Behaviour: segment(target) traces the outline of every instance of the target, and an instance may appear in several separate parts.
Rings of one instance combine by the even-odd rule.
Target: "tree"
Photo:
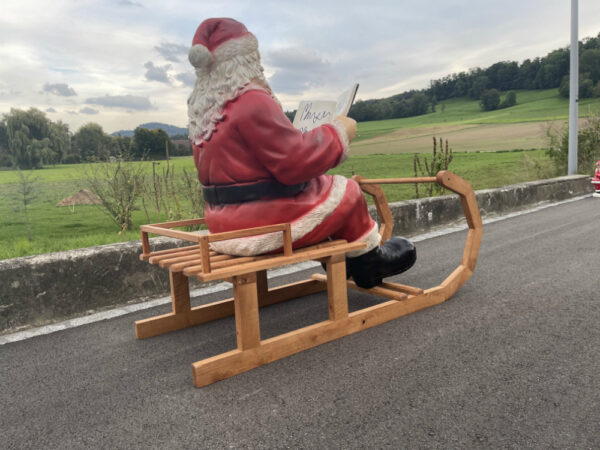
[[[474,99],[480,99],[483,92],[487,90],[489,83],[489,79],[486,75],[482,75],[477,77],[474,81],[471,89],[469,93],[469,96]]]
[[[17,191],[19,195],[19,202],[22,206],[26,228],[28,241],[31,242],[33,240],[30,223],[28,212],[28,207],[37,196],[36,191],[38,178],[33,176],[32,173],[24,174],[19,168],[18,172],[19,180]]]
[[[594,83],[600,81],[600,48],[589,48],[584,50],[580,56],[580,73],[587,73],[589,77]]]
[[[169,153],[173,151],[173,143],[165,131],[161,129],[156,129],[152,130],[140,127],[137,127],[134,132],[132,149],[133,151],[133,156],[137,158],[143,158],[148,157],[154,159],[166,159],[168,150]]]
[[[60,121],[56,122],[50,122],[49,134],[50,146],[51,152],[42,157],[44,164],[57,164],[63,162],[71,147],[71,137],[69,132],[68,125]]]
[[[7,131],[6,122],[4,119],[0,121],[0,167],[4,166],[5,167],[9,167],[12,165],[11,158],[9,152],[8,136]]]
[[[589,78],[587,74],[582,74],[584,75],[580,75],[579,82],[579,90],[578,94],[579,98],[589,98],[597,96],[593,81]],[[562,80],[559,89],[559,95],[565,98],[569,98],[570,94],[570,80],[569,75],[565,75]]]
[[[579,88],[579,97],[582,98],[589,98],[593,97],[595,93],[594,90],[594,84],[592,80],[590,78],[586,77],[580,77]]]
[[[425,94],[421,93],[416,93],[418,94],[413,95],[409,102],[410,102],[409,111],[409,116],[413,116],[425,114],[427,113],[429,105],[429,100]]]
[[[105,133],[100,125],[91,122],[82,126],[73,136],[72,143],[73,151],[82,161],[107,160],[111,154],[110,149],[111,138]]]
[[[489,111],[494,110],[498,108],[500,104],[500,92],[496,89],[491,89],[485,91],[481,94],[480,103],[481,108],[485,111]]]
[[[560,96],[565,98],[569,98],[570,94],[570,80],[568,75],[565,75],[562,79],[561,83],[559,87],[559,94]]]
[[[8,153],[13,165],[22,169],[34,169],[41,168],[43,154],[49,154],[52,143],[50,140],[50,122],[43,112],[31,107],[28,111],[13,109],[9,113],[4,116],[8,141]]]

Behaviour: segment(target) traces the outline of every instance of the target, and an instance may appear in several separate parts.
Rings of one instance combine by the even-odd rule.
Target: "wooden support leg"
[[[348,304],[346,280],[346,266],[344,254],[340,254],[329,257],[326,262],[327,266],[327,285],[328,297],[329,319],[333,321],[342,319],[348,317]]]
[[[231,316],[235,314],[234,299],[230,298],[208,304],[197,306],[191,309],[187,315],[187,322],[180,321],[183,316],[171,313],[137,321],[135,325],[137,339],[142,339],[155,336],[187,327],[209,322]],[[260,286],[260,271],[257,280],[258,299],[260,307],[267,306],[300,297],[324,291],[327,287],[325,280],[306,280],[279,287],[274,288],[267,292],[263,292]],[[186,308],[177,306],[177,312]]]
[[[189,280],[182,272],[174,272],[170,271],[170,282],[172,306],[172,311],[171,313],[146,319],[135,322],[135,331],[137,339],[142,339],[154,336],[168,332],[185,328],[190,325],[189,321],[191,311],[190,304]]]
[[[260,332],[258,306],[257,285],[257,278],[256,273],[233,277],[234,300],[237,341],[239,351],[251,349],[260,345]]]
[[[173,314],[187,314],[190,310],[190,300],[189,279],[180,272],[170,272],[170,281],[172,305]]]
[[[426,291],[421,294],[402,301],[393,300],[379,304],[348,314],[346,318],[335,320],[328,320],[261,341],[259,346],[245,350],[237,349],[196,362],[192,364],[195,387],[201,387],[266,364],[276,360],[342,337],[383,323],[397,318],[443,302],[445,298]]]
[[[268,285],[267,270],[262,270],[257,272],[256,271],[257,284],[257,288],[258,296],[259,300],[268,296]]]

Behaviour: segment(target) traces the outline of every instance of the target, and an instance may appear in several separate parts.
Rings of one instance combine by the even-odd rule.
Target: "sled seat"
[[[135,322],[135,332],[138,340],[235,315],[237,349],[192,363],[194,385],[201,387],[296,353],[445,301],[458,290],[471,275],[474,269],[481,238],[482,226],[473,190],[468,183],[450,172],[444,171],[434,177],[419,178],[368,180],[358,176],[354,177],[365,193],[373,196],[381,225],[382,243],[392,235],[393,219],[385,196],[379,184],[435,182],[459,194],[469,229],[461,264],[438,286],[428,289],[387,282],[368,290],[356,286],[352,280],[346,280],[346,253],[366,247],[364,243],[341,240],[325,241],[316,245],[293,250],[290,224],[281,224],[222,233],[194,232],[175,230],[179,228],[205,224],[202,218],[141,226],[142,252],[139,259],[169,270],[172,312]],[[259,308],[327,290],[329,318],[325,321],[264,340],[260,338]],[[230,256],[210,250],[210,243],[266,233],[283,233],[283,249],[282,253],[256,256]],[[266,270],[310,260],[326,263],[326,275],[317,273],[307,280],[269,289]],[[192,277],[204,282],[215,281],[227,281],[233,284],[233,298],[191,308],[189,282]],[[389,301],[348,313],[348,288],[368,292],[388,299]],[[150,234],[166,236],[190,242],[192,245],[151,252],[149,238]]]

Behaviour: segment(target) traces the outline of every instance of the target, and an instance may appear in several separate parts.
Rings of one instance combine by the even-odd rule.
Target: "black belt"
[[[303,191],[307,183],[303,183],[292,185],[285,185],[273,180],[267,180],[253,183],[244,184],[211,186],[203,186],[203,195],[206,202],[212,205],[216,205],[242,203],[264,199],[269,199],[287,197],[292,197]]]

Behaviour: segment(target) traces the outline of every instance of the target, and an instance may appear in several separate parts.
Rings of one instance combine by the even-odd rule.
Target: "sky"
[[[519,61],[545,55],[556,48],[568,46],[570,41],[570,0],[386,0],[356,1],[170,0],[156,1],[140,0],[68,1],[64,0],[2,0],[0,8],[0,114],[8,113],[11,108],[27,109],[33,107],[43,110],[52,121],[63,120],[72,132],[88,122],[98,123],[109,133],[148,122],[162,122],[183,127],[187,126],[187,100],[196,77],[186,57],[195,31],[203,20],[213,17],[231,17],[243,23],[257,37],[265,74],[285,110],[293,110],[301,99],[333,99],[356,82],[360,83],[357,99],[382,98],[411,89],[426,88],[431,80],[476,67],[486,67],[498,61]],[[579,0],[579,39],[600,34],[600,0]]]

